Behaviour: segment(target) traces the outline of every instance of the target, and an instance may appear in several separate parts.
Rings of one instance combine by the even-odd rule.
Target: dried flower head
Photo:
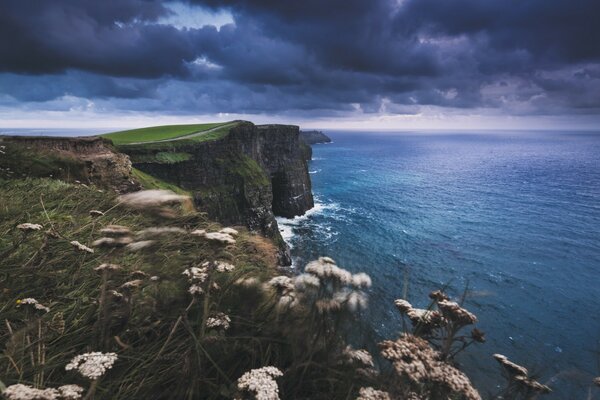
[[[474,328],[471,332],[471,338],[475,341],[480,343],[484,343],[486,340],[485,336],[485,332],[482,331],[476,328]]]
[[[321,282],[320,282],[319,278],[311,274],[305,273],[297,276],[293,279],[294,285],[296,290],[304,291],[308,289],[314,289],[319,287]]]
[[[254,369],[243,374],[237,381],[237,386],[239,390],[253,393],[256,400],[279,400],[279,392],[277,384],[274,378],[282,376],[283,374],[280,370],[275,367],[270,366],[258,369]]]
[[[413,309],[413,306],[407,301],[403,299],[398,299],[394,301],[395,306],[397,307],[400,312],[404,314],[408,312],[409,310]]]
[[[118,359],[117,354],[113,353],[91,352],[76,356],[67,364],[65,368],[67,371],[72,370],[77,370],[82,376],[91,380],[95,380],[104,375],[107,370],[111,369],[114,363]]]
[[[27,232],[38,231],[42,229],[44,227],[43,226],[39,224],[29,223],[24,223],[22,224],[18,224],[16,228],[23,231],[23,232]]]
[[[395,341],[385,341],[379,344],[382,356],[392,362],[395,371],[398,376],[404,377],[416,383],[433,383],[441,385],[455,393],[462,394],[466,399],[473,400],[480,400],[481,398],[467,377],[461,372],[452,366],[440,360],[440,354],[431,348],[426,340],[413,335],[407,334],[403,334],[400,338]]]
[[[145,240],[143,241],[138,241],[131,243],[126,246],[127,251],[139,251],[150,247],[154,245],[156,242],[155,240]]]
[[[204,293],[204,289],[199,285],[197,284],[193,284],[189,287],[188,291],[190,294],[195,295],[200,295]]]
[[[466,325],[473,324],[477,321],[477,317],[473,314],[460,306],[458,303],[446,300],[442,300],[437,302],[438,306],[444,317],[453,322],[462,325]]]
[[[71,241],[70,244],[78,250],[83,252],[92,253],[93,255],[94,251],[94,250],[84,245],[77,241]]]
[[[343,351],[343,355],[347,358],[348,361],[357,363],[367,367],[374,367],[373,359],[371,355],[367,350],[359,349],[357,350],[348,345]]]
[[[108,236],[123,236],[131,234],[131,232],[129,228],[125,226],[119,225],[109,225],[99,231],[102,233]]]
[[[230,272],[234,270],[235,270],[235,266],[226,262],[221,261],[217,261],[219,262],[216,262],[215,270],[222,273],[225,272]]]
[[[240,286],[247,288],[260,288],[261,284],[260,280],[255,277],[252,277],[248,278],[240,278],[235,281],[234,284]]]
[[[192,282],[202,283],[205,282],[208,277],[207,268],[205,267],[192,267],[185,269],[181,274],[187,276],[189,281]]]
[[[190,233],[191,235],[196,236],[204,237],[206,235],[207,231],[203,229],[198,229],[191,232]]]
[[[209,328],[215,328],[225,330],[229,329],[231,320],[229,316],[223,313],[218,313],[213,316],[207,318],[206,325]]]
[[[343,285],[350,284],[352,281],[352,274],[346,270],[337,266],[330,257],[320,257],[319,259],[308,263],[305,268],[305,272],[312,274],[322,279],[332,279]]]
[[[435,290],[437,291],[432,291],[429,295],[429,296],[432,300],[439,301],[449,300],[449,298],[444,292],[440,290]]]
[[[98,217],[106,215],[101,211],[97,210],[90,210],[89,213],[91,217]]]
[[[226,234],[233,236],[237,236],[239,233],[238,231],[232,228],[228,227],[224,228],[223,228],[218,232]]]
[[[596,377],[596,379],[595,377],[593,381],[594,385],[595,385],[599,387],[600,387],[600,377]]]
[[[282,276],[276,276],[269,280],[267,284],[272,287],[278,290],[283,292],[291,290],[295,289],[294,288],[293,279],[289,277],[284,275],[280,275]]]
[[[352,277],[352,285],[358,288],[367,288],[371,287],[372,283],[372,281],[368,274],[364,273],[360,273],[354,274]]]
[[[116,264],[104,263],[93,269],[95,270],[93,271],[99,272],[103,272],[105,271],[110,272],[114,272],[118,271],[122,269],[121,266],[120,266]]]
[[[138,288],[143,285],[143,280],[139,279],[135,279],[137,280],[133,280],[123,283],[120,288],[127,291],[128,290],[132,290],[136,288]]]
[[[359,397],[355,400],[391,400],[389,393],[383,391],[377,390],[371,387],[362,387],[359,391]]]
[[[519,375],[514,377],[514,380],[524,386],[524,388],[528,391],[546,394],[552,392],[551,388],[547,386],[542,384],[535,380],[527,377]]]
[[[493,356],[503,367],[507,371],[509,375],[514,376],[528,376],[528,371],[526,368],[512,362],[505,356],[500,354],[494,354]]]
[[[167,205],[180,204],[189,200],[189,196],[180,195],[168,190],[144,190],[119,196],[119,202],[124,205],[131,208],[138,209],[154,208]]]
[[[141,270],[137,270],[135,271],[134,271],[129,274],[132,278],[145,279],[149,277],[149,275],[143,271]]]
[[[115,238],[109,237],[103,237],[92,242],[92,246],[95,247],[111,248],[122,247],[130,244],[134,241],[129,237],[124,236]]]
[[[230,235],[226,233],[216,232],[210,232],[204,234],[204,238],[211,241],[226,245],[229,244],[235,244],[236,242],[234,238]]]
[[[33,307],[36,310],[43,311],[47,313],[51,310],[47,307],[37,301],[36,299],[32,298],[25,298],[16,301],[18,307],[19,306],[24,305]]]

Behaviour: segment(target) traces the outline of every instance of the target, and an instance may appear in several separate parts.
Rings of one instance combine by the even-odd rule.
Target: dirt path
[[[214,127],[206,130],[195,132],[173,138],[150,141],[139,142],[127,143],[127,145],[137,145],[157,143],[188,139],[192,137],[202,136],[203,135],[223,128],[232,127],[238,124],[238,122],[233,122]]]

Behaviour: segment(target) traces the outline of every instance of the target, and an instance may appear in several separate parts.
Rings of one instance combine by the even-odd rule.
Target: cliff
[[[140,185],[135,180],[132,174],[132,165],[127,156],[116,151],[109,140],[98,137],[87,137],[75,138],[53,137],[0,136],[0,177],[9,178],[34,177],[51,177],[67,181],[77,181],[88,184],[92,184],[107,189],[113,189],[120,193],[132,191],[140,189]]]
[[[300,131],[300,137],[302,141],[309,145],[325,143],[330,143],[331,139],[321,131],[313,130],[311,131]]]
[[[163,143],[122,146],[118,148],[129,155],[134,167],[152,176],[173,184],[191,193],[198,208],[206,212],[210,218],[229,225],[244,225],[252,230],[274,239],[281,249],[281,263],[290,264],[289,250],[280,235],[275,216],[292,217],[301,215],[314,206],[307,164],[307,147],[300,142],[298,126],[280,125],[257,126],[248,122],[242,122],[231,129],[226,136],[215,140],[199,142],[181,140]]]

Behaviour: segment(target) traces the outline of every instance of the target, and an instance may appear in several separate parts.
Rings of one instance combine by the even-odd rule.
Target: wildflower
[[[167,234],[187,234],[186,230],[178,227],[151,227],[142,230],[138,232],[136,232],[136,236],[142,238],[151,238],[156,237]]]
[[[533,379],[521,375],[519,376],[515,376],[513,379],[523,385],[528,391],[543,393],[549,393],[553,390],[549,387],[544,385]]]
[[[236,242],[234,238],[230,235],[226,233],[216,232],[210,232],[204,234],[204,237],[208,240],[214,241],[223,244],[235,244]]]
[[[209,328],[218,328],[223,330],[227,330],[230,326],[230,324],[231,320],[230,320],[229,316],[223,313],[217,313],[215,316],[207,318],[206,325]]]
[[[277,311],[281,312],[286,310],[290,308],[295,308],[298,303],[297,299],[295,295],[295,292],[291,291],[290,291],[279,298],[277,305]]]
[[[320,282],[319,278],[313,275],[305,273],[297,276],[294,279],[294,285],[296,289],[303,291],[309,288],[309,287],[316,288],[320,287]]]
[[[187,276],[189,281],[192,282],[197,282],[201,283],[205,282],[208,277],[207,268],[205,267],[201,268],[197,267],[191,267],[183,271],[182,274],[183,275]]]
[[[232,228],[228,227],[227,227],[220,230],[219,233],[222,233],[227,234],[232,236],[236,236],[240,233],[238,231]]]
[[[199,236],[204,237],[207,232],[206,230],[202,229],[198,229],[193,231],[189,234],[196,236]]]
[[[83,252],[92,253],[93,255],[94,251],[94,250],[84,245],[77,241],[71,241],[70,244],[76,248],[78,250]]]
[[[305,272],[310,273],[320,278],[332,279],[342,284],[348,284],[352,282],[352,274],[344,269],[337,266],[331,258],[325,257],[320,257],[319,259],[311,262],[307,264],[305,268]]]
[[[95,240],[92,244],[93,247],[103,247],[105,248],[122,247],[130,244],[134,241],[130,237],[124,236],[123,237],[113,238],[109,237],[105,237]]]
[[[400,312],[404,314],[408,312],[409,310],[413,309],[413,306],[407,301],[403,299],[398,299],[394,301],[395,306],[399,309]]]
[[[116,264],[104,263],[93,269],[97,272],[102,272],[106,271],[109,272],[113,272],[121,270],[121,266],[120,266]]]
[[[189,287],[188,291],[190,294],[195,295],[200,295],[204,293],[204,289],[200,286],[197,284],[193,284]]]
[[[177,204],[189,200],[189,196],[180,195],[168,190],[145,190],[123,195],[119,196],[119,202],[124,205],[131,208],[138,209],[154,208],[166,205]]]
[[[121,299],[123,298],[123,294],[117,291],[113,290],[109,291],[109,293],[117,299]]]
[[[106,215],[102,212],[98,210],[90,210],[89,213],[91,217],[98,217]]]
[[[157,276],[151,276],[150,279],[150,281],[156,282],[159,281],[160,278]]]
[[[511,376],[528,376],[528,371],[526,368],[512,362],[505,356],[500,354],[494,354],[493,356],[503,367]]]
[[[596,379],[595,377],[593,381],[594,385],[595,385],[599,387],[600,387],[600,377],[596,377]]]
[[[279,392],[277,384],[274,378],[282,376],[283,374],[279,369],[271,366],[258,369],[254,369],[245,373],[238,379],[237,384],[238,389],[240,390],[254,393],[256,400],[279,400]]]
[[[131,232],[129,228],[125,226],[117,225],[109,225],[104,228],[100,230],[100,232],[106,235],[111,236],[122,236],[129,235]]]
[[[335,297],[342,303],[346,305],[349,311],[354,312],[358,310],[364,310],[367,308],[368,304],[367,296],[364,292],[356,290],[352,290],[350,291],[341,291],[336,293]]]
[[[137,270],[130,273],[130,275],[131,277],[143,279],[148,278],[149,275],[143,271],[139,270]]]
[[[39,389],[26,385],[20,384],[16,384],[7,387],[2,393],[8,400],[53,400],[58,399],[59,393],[56,389],[52,388],[44,389]]]
[[[44,227],[43,226],[39,224],[29,223],[25,223],[17,225],[17,229],[21,230],[25,232],[38,231],[42,229]]]
[[[347,357],[347,359],[354,362],[358,362],[358,363],[368,367],[374,367],[373,359],[371,355],[368,351],[361,349],[356,350],[352,348],[349,344],[343,351],[343,355]]]
[[[450,301],[446,300],[442,300],[437,303],[439,308],[445,317],[449,320],[456,323],[463,325],[468,325],[477,322],[477,317],[473,314],[460,306],[455,302]]]
[[[395,341],[388,340],[380,343],[381,355],[393,363],[394,369],[397,375],[407,378],[416,383],[424,383],[429,382],[438,384],[444,386],[454,393],[461,394],[468,400],[481,400],[480,396],[466,376],[451,365],[440,360],[440,354],[431,348],[426,340],[410,334],[403,334],[400,338]]]
[[[249,277],[251,278],[240,278],[235,281],[234,284],[240,286],[247,288],[256,287],[254,288],[260,287],[260,282],[257,278],[253,277]]]
[[[230,272],[234,270],[235,268],[235,266],[231,264],[224,262],[220,262],[222,261],[218,262],[217,263],[215,268],[217,272]]]
[[[389,393],[382,391],[376,390],[371,387],[362,387],[359,391],[359,397],[355,400],[391,400]]]
[[[127,251],[138,251],[149,247],[155,244],[155,240],[147,240],[143,241],[139,241],[131,243],[126,246]]]
[[[364,273],[361,272],[352,276],[352,285],[358,288],[367,288],[371,287],[372,283],[371,279],[368,274]]]
[[[292,278],[282,275],[281,276],[277,276],[273,278],[268,281],[268,285],[274,288],[282,291],[293,290],[294,286]]]
[[[121,288],[127,290],[131,290],[140,287],[143,283],[144,282],[140,279],[135,279],[137,280],[134,280],[126,282],[122,285],[121,284]]]
[[[68,384],[70,385],[64,385],[59,387],[58,390],[60,393],[60,397],[65,400],[77,400],[81,398],[84,390],[81,386],[72,384]]]
[[[23,298],[25,299],[17,300],[17,306],[25,305],[29,305],[33,307],[37,310],[44,311],[47,313],[50,312],[50,308],[47,307],[37,301],[36,299],[32,298]]]
[[[79,355],[75,357],[66,365],[65,370],[77,370],[82,376],[91,380],[95,380],[104,375],[107,370],[111,369],[114,363],[118,359],[117,354],[113,353],[92,352]]]
[[[315,305],[318,311],[322,314],[330,312],[339,311],[342,307],[342,305],[340,301],[336,299],[329,299],[325,298],[327,299],[320,299],[315,302]]]

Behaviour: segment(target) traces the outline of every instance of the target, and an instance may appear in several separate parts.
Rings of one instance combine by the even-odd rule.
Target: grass
[[[111,140],[116,145],[123,145],[135,143],[149,142],[174,139],[183,136],[201,132],[232,123],[230,122],[222,123],[191,124],[185,125],[169,125],[148,127],[136,129],[114,132],[100,135]],[[215,135],[207,134],[213,137]]]
[[[190,196],[190,193],[182,189],[176,185],[169,183],[154,177],[135,168],[132,168],[132,174],[145,189],[155,189],[170,190],[176,193]]]

